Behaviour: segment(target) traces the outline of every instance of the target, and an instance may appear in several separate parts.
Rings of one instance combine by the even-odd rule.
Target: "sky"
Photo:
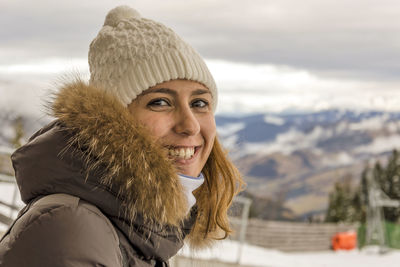
[[[400,111],[400,0],[300,0],[249,0],[171,0],[99,1],[1,0],[0,5],[0,34],[0,107],[7,110],[38,115],[43,113],[43,104],[51,91],[56,89],[59,78],[78,71],[85,77],[89,76],[87,58],[89,44],[101,28],[108,10],[124,3],[136,9],[143,16],[163,23],[173,29],[203,56],[217,83],[219,94],[217,114],[308,112],[335,108],[346,109]]]

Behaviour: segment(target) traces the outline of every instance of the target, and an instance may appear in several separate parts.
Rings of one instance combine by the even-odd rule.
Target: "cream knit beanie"
[[[90,84],[108,91],[116,95],[123,105],[127,106],[134,99],[145,90],[160,83],[174,79],[183,79],[192,80],[203,84],[209,89],[213,97],[213,110],[215,111],[217,100],[217,89],[213,78],[201,56],[189,45],[180,38],[174,31],[160,23],[141,17],[137,11],[127,6],[120,6],[111,10],[107,15],[103,26],[95,39],[91,42],[89,52]]]

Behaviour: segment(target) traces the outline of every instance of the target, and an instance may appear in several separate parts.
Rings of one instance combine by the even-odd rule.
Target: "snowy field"
[[[336,252],[332,251],[320,252],[286,253],[262,248],[249,245],[244,245],[242,249],[240,263],[245,266],[281,267],[356,267],[360,266],[365,267],[400,267],[400,251],[393,250],[387,253],[382,255],[378,253],[378,248],[374,247],[370,247],[361,251],[357,250],[349,251],[340,251]],[[186,246],[178,254],[187,257],[196,259],[209,259],[227,262],[236,263],[238,259],[238,252],[239,250],[238,243],[233,241],[222,241],[213,249],[195,253],[190,251]]]

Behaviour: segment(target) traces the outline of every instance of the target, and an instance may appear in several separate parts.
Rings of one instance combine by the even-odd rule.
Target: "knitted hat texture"
[[[95,39],[91,42],[89,52],[90,84],[111,92],[126,106],[134,99],[145,90],[160,83],[175,79],[184,79],[196,81],[206,86],[210,91],[213,97],[213,110],[215,110],[217,102],[217,89],[213,78],[201,56],[189,45],[178,36],[174,31],[160,23],[144,18],[135,10],[127,6],[120,6],[111,10],[107,15],[103,26]]]

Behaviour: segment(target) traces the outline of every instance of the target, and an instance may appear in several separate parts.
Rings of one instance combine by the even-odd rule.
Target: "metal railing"
[[[235,205],[241,205],[241,211],[239,215],[240,216],[230,216],[230,219],[231,223],[235,224],[240,226],[238,233],[238,237],[239,245],[238,247],[236,263],[240,265],[242,255],[243,247],[245,240],[248,223],[250,208],[250,206],[252,202],[252,200],[248,198],[240,196],[236,196],[233,201],[234,206]]]

